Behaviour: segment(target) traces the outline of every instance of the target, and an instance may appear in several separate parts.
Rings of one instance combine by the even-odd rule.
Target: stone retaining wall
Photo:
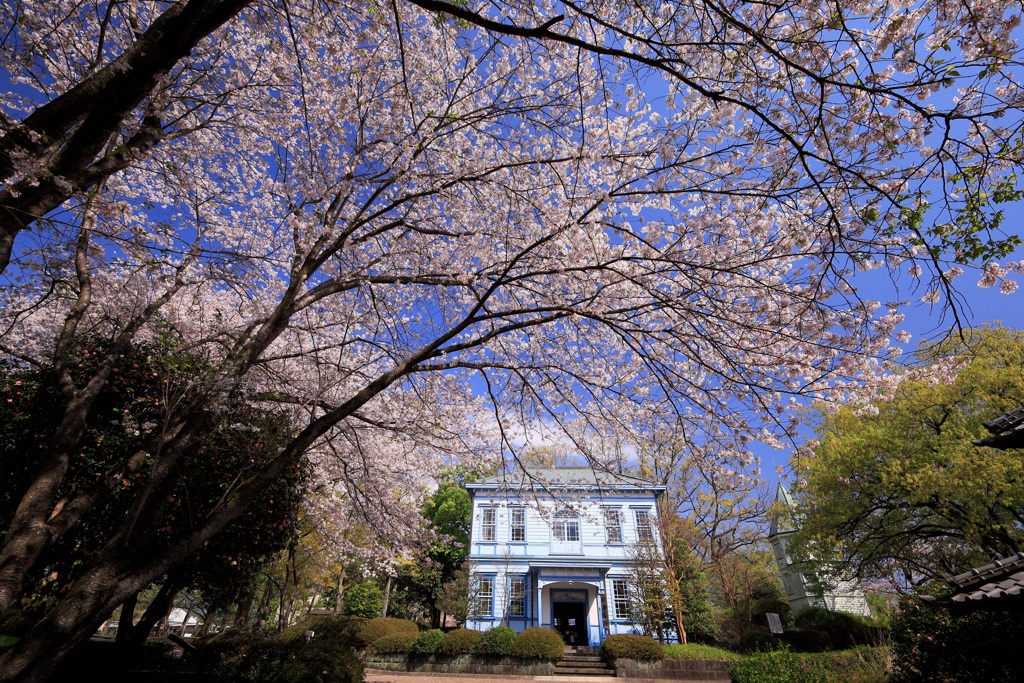
[[[613,662],[617,678],[658,679],[664,679],[694,681],[729,681],[728,670],[732,663],[724,661],[696,660],[682,660],[666,659],[658,661],[642,661],[620,658]]]
[[[452,673],[464,673],[502,675],[553,675],[555,666],[551,661],[535,660],[506,657],[485,657],[468,655],[453,657],[448,656],[400,655],[373,654],[365,656],[364,665],[370,668],[394,671]]]

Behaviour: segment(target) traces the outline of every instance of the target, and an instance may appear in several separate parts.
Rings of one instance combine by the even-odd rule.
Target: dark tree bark
[[[137,622],[133,622],[133,617],[130,612],[126,622],[125,617],[125,609],[131,601],[133,612],[137,601],[138,594],[126,601],[122,609],[116,640],[128,649],[135,649],[142,646],[156,624],[169,614],[173,601],[179,590],[177,582],[169,577],[161,587]]]
[[[41,106],[0,139],[0,179],[8,180],[15,169],[15,158],[23,155],[45,163],[45,171],[31,178],[20,179],[0,192],[0,273],[9,265],[15,237],[18,233],[77,193],[89,189],[146,153],[165,136],[159,115],[145,112],[143,104],[180,60],[187,56],[201,40],[233,18],[253,0],[192,0],[171,4],[139,37],[129,49],[62,95]],[[142,126],[128,139],[117,139],[127,122],[135,117],[142,120]]]

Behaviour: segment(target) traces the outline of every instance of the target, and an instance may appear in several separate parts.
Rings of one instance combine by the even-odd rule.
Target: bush
[[[381,617],[358,622],[353,634],[355,644],[360,647],[365,647],[383,637],[397,633],[408,633],[419,634],[419,628],[416,623],[408,620],[385,617]]]
[[[320,617],[294,626],[271,638],[260,638],[237,636],[218,640],[204,648],[206,657],[212,654],[214,679],[221,683],[320,683],[328,681],[335,683],[363,683],[363,668],[351,645],[356,624],[347,617]],[[307,630],[315,631],[313,637],[307,644],[305,636]]]
[[[447,656],[457,656],[470,654],[476,644],[481,638],[482,634],[478,631],[463,628],[459,628],[445,634],[437,646],[435,654]]]
[[[784,650],[758,653],[732,665],[729,671],[731,683],[828,683],[827,672],[818,661]]]
[[[664,647],[652,638],[640,635],[621,634],[608,636],[602,645],[602,654],[607,659],[614,659],[621,658],[639,660],[661,660],[664,656]]]
[[[402,632],[389,635],[379,639],[370,644],[366,650],[369,653],[384,654],[405,654],[409,652],[410,645],[418,636],[418,634],[407,632]]]
[[[754,652],[771,651],[779,649],[781,644],[778,638],[772,635],[768,629],[760,628],[753,628],[745,631],[741,634],[739,646],[740,651],[745,653]]]
[[[1024,680],[1024,661],[1017,650],[1024,639],[1024,625],[1019,614],[981,611],[959,616],[953,615],[945,608],[926,605],[916,598],[906,598],[900,601],[899,611],[893,616],[891,632],[894,673],[891,680],[895,683],[923,683],[927,681],[946,681],[953,683]]]
[[[438,629],[431,629],[421,633],[409,644],[409,652],[413,654],[433,654],[444,637],[444,633]]]
[[[663,646],[665,659],[725,661],[738,661],[744,658],[739,654],[715,647],[697,644],[668,644]]]
[[[848,648],[860,645],[874,644],[884,639],[885,630],[874,625],[869,619],[853,614],[813,607],[800,611],[795,620],[796,626],[814,633],[788,633],[786,639],[796,649],[807,651],[819,651]]]
[[[564,655],[565,648],[564,643],[560,635],[552,630],[537,627],[527,629],[517,635],[512,648],[512,656],[522,658],[534,658],[552,661],[560,661]]]
[[[375,615],[380,614],[383,606],[384,598],[383,593],[375,581],[367,579],[348,586],[344,592],[343,599],[343,608],[346,614],[367,618],[371,618]]]
[[[514,645],[517,635],[515,630],[506,626],[500,626],[482,633],[481,637],[473,647],[472,653],[479,655],[502,656],[508,656],[512,655]]]
[[[840,628],[853,629],[868,625],[868,620],[856,615],[839,611],[834,611],[819,607],[809,607],[799,612],[794,619],[794,625],[799,628],[809,628],[821,626],[832,626]]]
[[[862,647],[838,652],[797,654],[785,649],[773,652],[757,653],[730,666],[730,680],[734,683],[886,683],[888,676],[887,668],[889,656],[887,648]]]

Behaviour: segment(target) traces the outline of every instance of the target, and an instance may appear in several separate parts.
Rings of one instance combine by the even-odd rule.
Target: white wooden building
[[[632,547],[638,540],[658,543],[656,526],[657,500],[666,488],[640,479],[582,468],[532,469],[524,474],[496,476],[467,485],[473,500],[469,561],[471,567],[469,628],[483,631],[504,624],[518,631],[535,626],[554,628],[570,645],[599,645],[607,634],[638,632],[629,617],[629,583]]]

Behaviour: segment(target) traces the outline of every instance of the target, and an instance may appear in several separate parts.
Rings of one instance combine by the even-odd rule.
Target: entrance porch
[[[608,568],[602,567],[531,567],[537,599],[532,603],[540,608],[534,615],[534,624],[546,628],[550,628],[560,633],[568,646],[586,647],[600,645],[607,633],[608,621],[604,590],[604,576]]]

